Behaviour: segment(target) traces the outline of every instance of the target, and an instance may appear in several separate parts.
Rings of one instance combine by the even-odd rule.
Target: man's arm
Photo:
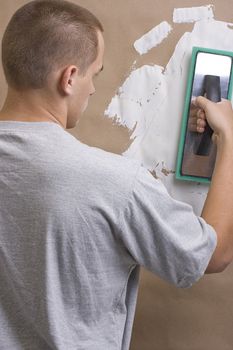
[[[217,234],[218,241],[216,249],[213,254],[206,271],[206,273],[222,272],[228,264],[233,260],[233,111],[230,101],[223,100],[222,102],[216,104],[202,97],[198,97],[196,101],[197,106],[204,110],[208,122],[214,131],[213,139],[217,146],[217,153],[216,162],[209,191],[203,208],[202,215],[206,222],[214,228]]]

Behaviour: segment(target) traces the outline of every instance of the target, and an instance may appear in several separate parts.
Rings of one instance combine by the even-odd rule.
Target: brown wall
[[[133,62],[137,59],[137,67],[152,63],[165,66],[172,54],[178,40],[185,31],[192,29],[193,24],[173,25],[173,33],[161,44],[144,57],[139,57],[133,47],[133,42],[164,19],[172,24],[172,16],[174,7],[185,7],[205,5],[210,3],[199,0],[143,0],[75,0],[79,4],[85,6],[96,14],[102,22],[105,29],[106,53],[103,72],[96,82],[97,93],[93,96],[89,108],[76,128],[70,132],[84,142],[117,153],[121,153],[127,149],[130,143],[130,132],[124,127],[115,125],[111,120],[104,117],[104,111],[115,94],[118,87],[122,84],[129,73]],[[192,288],[187,290],[181,290],[169,285],[146,271],[142,271],[138,303],[132,341],[131,350],[233,350],[233,267],[231,266],[221,275],[206,276]],[[28,2],[23,0],[0,0],[1,9],[0,14],[0,37],[10,17],[18,7]],[[229,0],[213,0],[215,19],[232,22],[233,2]],[[6,92],[6,84],[0,68],[0,102],[2,105]]]

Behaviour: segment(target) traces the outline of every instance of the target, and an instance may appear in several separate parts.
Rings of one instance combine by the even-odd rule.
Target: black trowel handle
[[[206,75],[204,78],[204,93],[206,94],[206,98],[216,103],[221,101],[221,93],[220,76]],[[202,137],[196,153],[198,155],[207,156],[209,155],[212,143],[212,137],[213,131],[210,127],[208,123],[207,124],[204,133],[203,132]]]

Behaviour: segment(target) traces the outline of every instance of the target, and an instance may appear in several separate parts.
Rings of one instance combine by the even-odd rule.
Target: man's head
[[[83,112],[84,108],[87,104],[87,101],[80,101],[79,97],[84,97],[84,93],[83,88],[90,96],[94,91],[94,87],[88,86],[87,77],[91,79],[90,74],[95,75],[102,68],[103,50],[103,40],[102,35],[103,29],[101,24],[95,16],[87,10],[71,2],[60,0],[35,0],[22,7],[14,14],[5,31],[2,43],[2,58],[3,66],[7,82],[10,87],[17,91],[24,91],[48,88],[51,84],[51,80],[55,77],[59,80],[57,88],[62,97],[76,94],[77,102],[77,114]],[[75,114],[75,99],[67,101],[71,113]],[[70,118],[74,120],[70,124],[75,122],[74,115]],[[72,127],[75,125],[71,125],[67,127]]]

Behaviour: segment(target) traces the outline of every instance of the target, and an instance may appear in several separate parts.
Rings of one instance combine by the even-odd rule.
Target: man
[[[212,182],[201,217],[196,217],[190,206],[172,199],[163,186],[135,161],[85,146],[64,130],[74,127],[87,105],[89,97],[95,92],[93,79],[103,68],[104,43],[102,25],[89,11],[74,4],[60,0],[42,0],[30,2],[16,12],[9,24],[3,37],[2,50],[3,67],[9,88],[6,100],[0,114],[0,214],[0,350],[18,349],[43,350],[55,349],[64,350],[127,350],[129,346],[137,294],[139,266],[143,266],[168,281],[180,287],[189,287],[205,273],[221,271],[232,261],[233,247],[232,223],[233,193],[232,167],[233,163],[233,112],[229,102],[212,103],[203,98],[198,98],[196,103],[200,110],[196,128],[203,129],[203,112],[215,132],[218,154]]]

